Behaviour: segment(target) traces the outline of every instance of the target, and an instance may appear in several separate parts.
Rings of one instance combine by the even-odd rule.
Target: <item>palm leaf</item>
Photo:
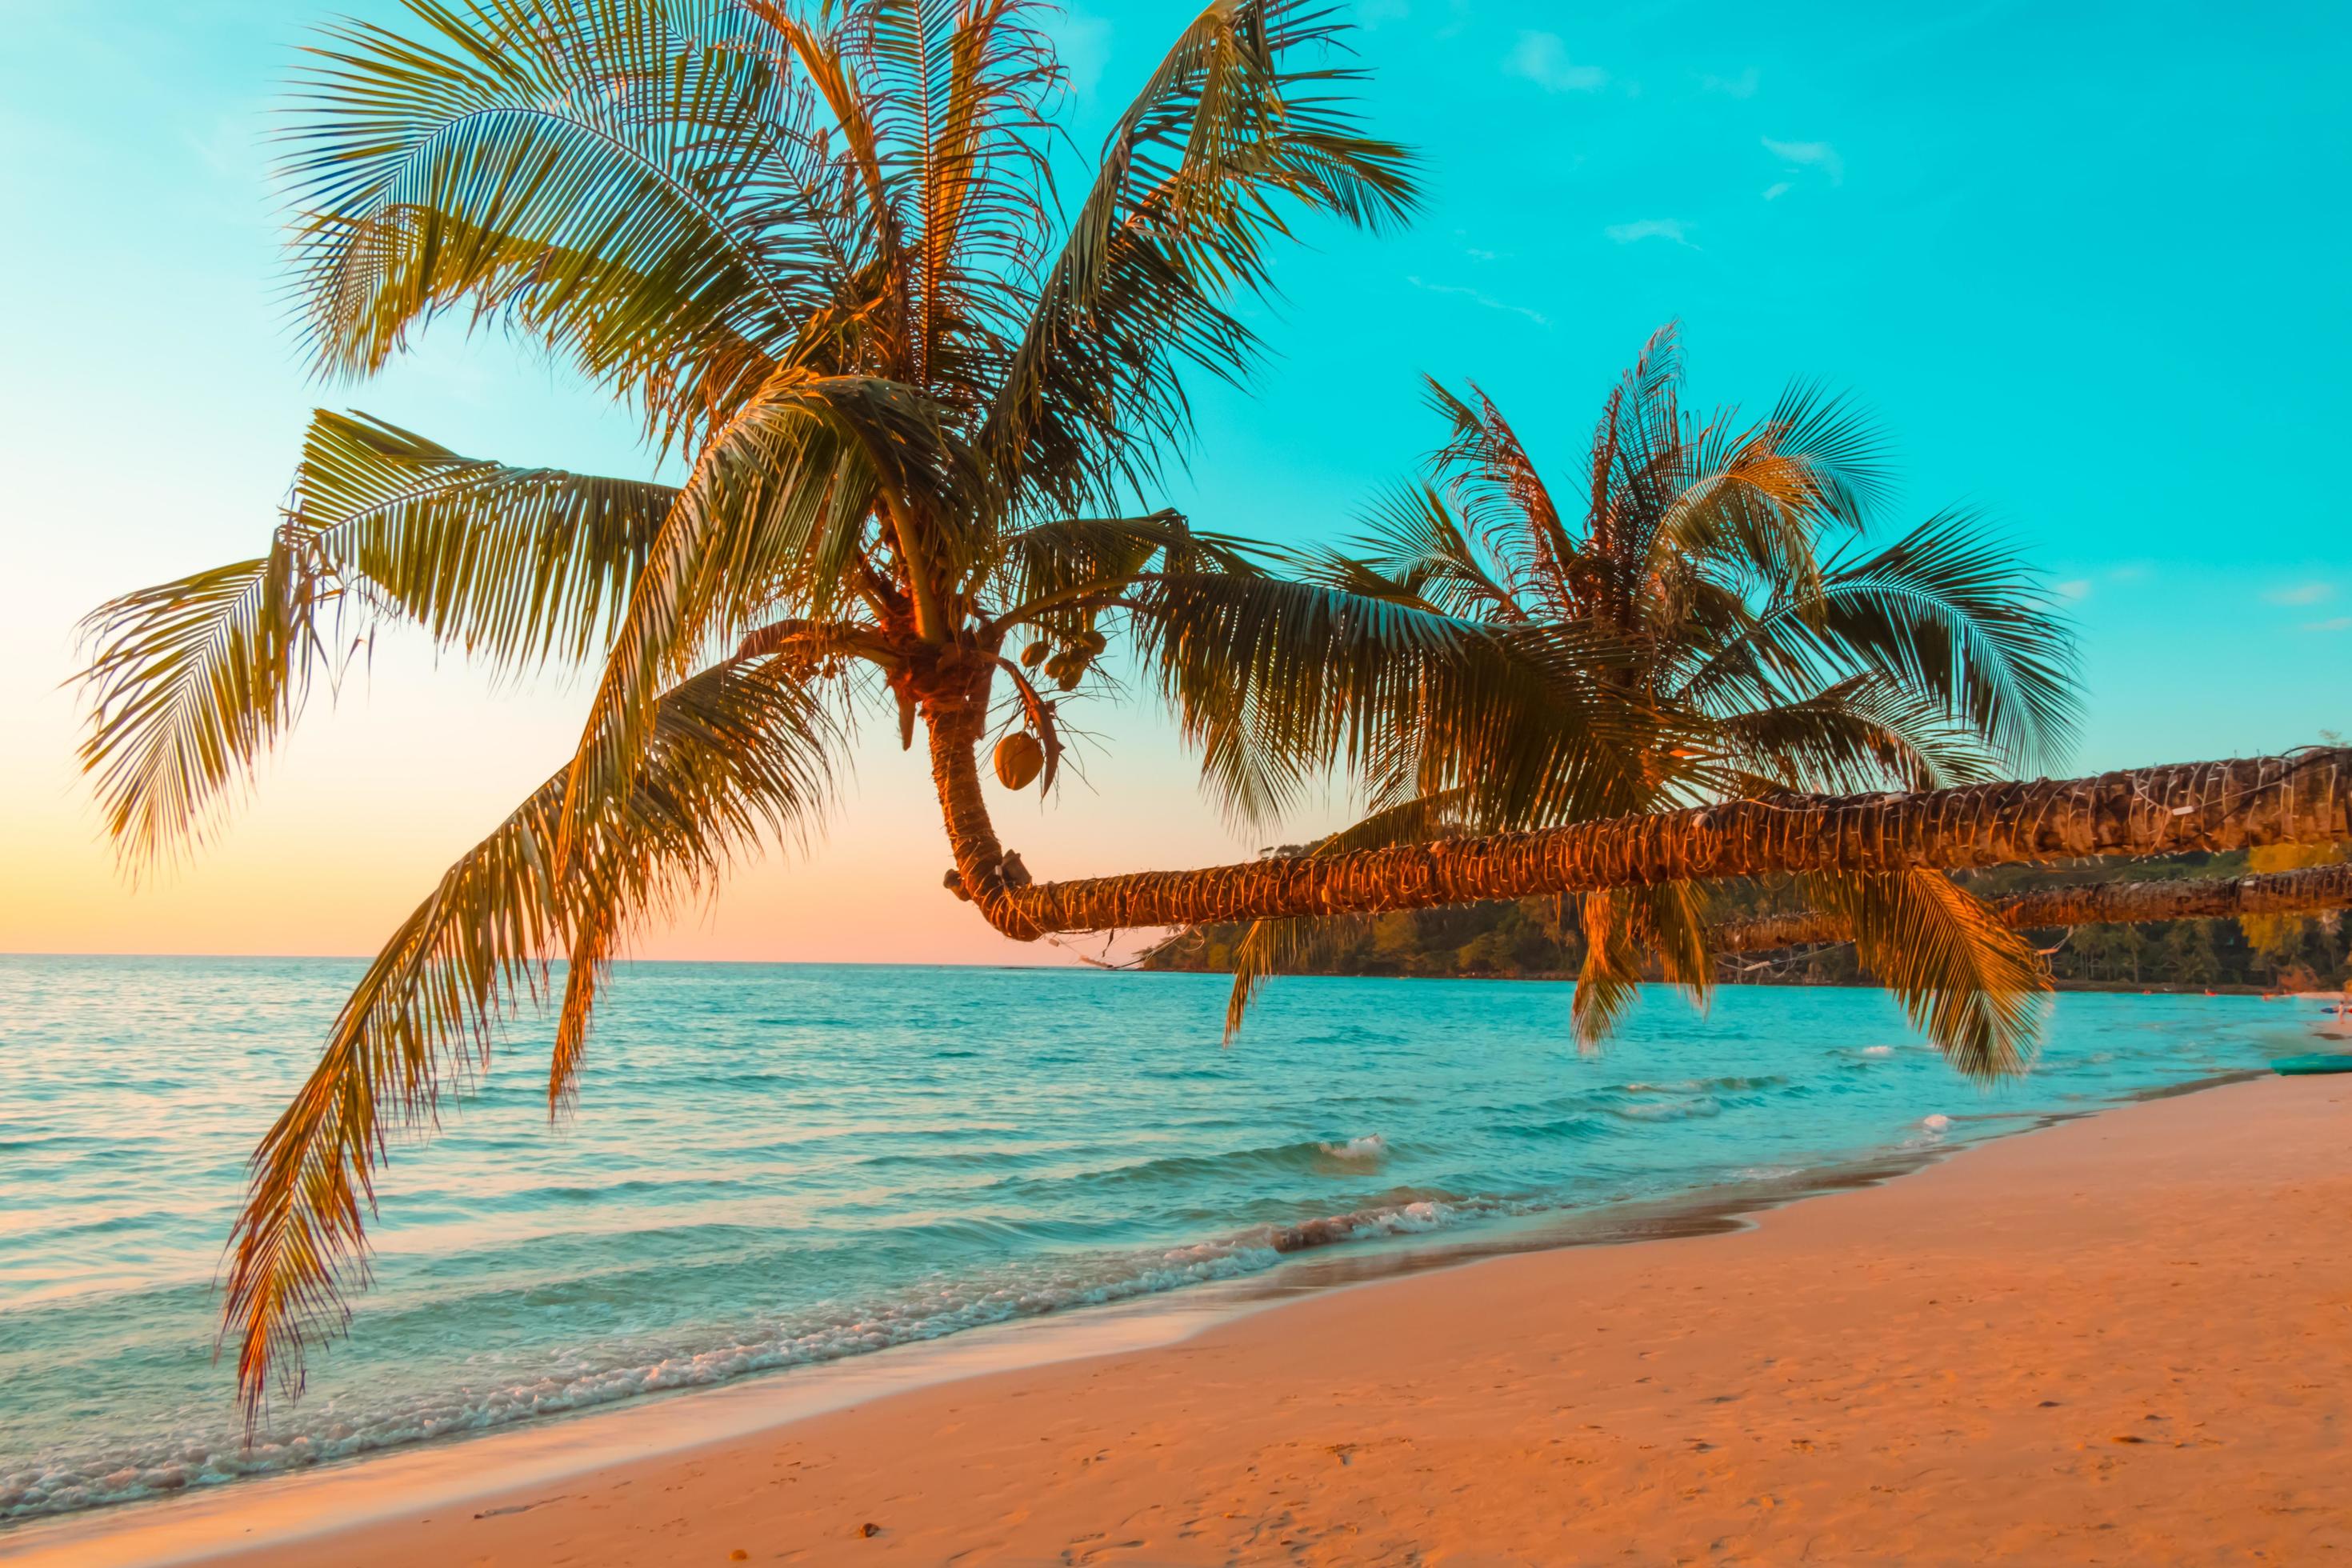
[[[1580,552],[1533,458],[1504,414],[1475,383],[1469,384],[1467,397],[1454,395],[1433,378],[1424,377],[1424,401],[1449,425],[1447,440],[1428,459],[1429,472],[1459,503],[1472,531],[1502,564],[1509,598],[1526,598],[1558,618],[1578,613],[1571,569]]]
[[[1712,984],[1711,959],[1707,944],[1707,905],[1705,889],[1690,882],[1665,882],[1590,892],[1580,899],[1580,915],[1586,944],[1584,960],[1571,997],[1571,1021],[1580,1044],[1590,1050],[1612,1034],[1636,999],[1645,954],[1655,957],[1667,982],[1681,984],[1702,1001]]]
[[[1238,538],[1194,531],[1181,514],[1164,510],[1141,518],[1093,518],[1061,520],[1009,531],[999,536],[975,568],[973,588],[1002,606],[991,618],[999,628],[1037,624],[1066,637],[1089,627],[1096,614],[1115,601],[1146,574],[1155,569],[1176,574],[1258,572],[1264,550]]]
[[[1270,576],[1166,574],[1142,584],[1129,603],[1145,663],[1154,669],[1189,741],[1202,750],[1204,778],[1227,813],[1244,822],[1270,823],[1292,805],[1307,783],[1336,770],[1391,779],[1404,793],[1433,795],[1461,787],[1475,801],[1465,813],[1482,824],[1635,810],[1649,785],[1624,774],[1623,758],[1663,756],[1661,716],[1601,679],[1622,661],[1622,649],[1571,627],[1493,628],[1394,601]]]
[[[1731,654],[1765,650],[1784,667],[1838,676],[1867,670],[1937,701],[2017,766],[2045,762],[2061,749],[2076,716],[2075,656],[2070,633],[2035,575],[1983,533],[1979,521],[1966,512],[1946,512],[1930,519],[1891,545],[1863,558],[1832,561],[1822,570],[1819,593],[1770,606]],[[1718,671],[1730,672],[1735,659],[1727,657],[1693,679],[1693,690],[1704,694]]]
[[[1491,563],[1439,489],[1428,484],[1399,485],[1375,500],[1365,519],[1370,531],[1355,543],[1361,561],[1334,554],[1324,558],[1311,575],[1334,586],[1366,592],[1372,584],[1355,570],[1359,564],[1371,567],[1371,577],[1390,579],[1389,592],[1423,601],[1442,613],[1474,619],[1524,623],[1532,617],[1517,598],[1530,579],[1525,572],[1507,582],[1511,567]],[[1536,595],[1543,608],[1558,611],[1559,577]]]
[[[1223,1025],[1223,1041],[1229,1046],[1238,1035],[1247,1011],[1268,980],[1280,973],[1309,972],[1331,954],[1339,942],[1361,931],[1368,922],[1360,916],[1264,918],[1251,922],[1232,951],[1233,982]],[[1312,857],[1440,837],[1459,826],[1460,791],[1417,798],[1374,814],[1318,842],[1306,852]]]
[[[1993,771],[1983,743],[1937,702],[1872,675],[1858,675],[1809,696],[1715,717],[1714,723],[1729,761],[1780,787],[1814,794],[1851,794],[1888,787],[1914,790],[1941,788],[1989,778]]]
[[[876,378],[821,375],[787,369],[705,447],[657,534],[604,668],[572,770],[567,816],[583,828],[625,791],[647,738],[652,697],[714,644],[740,634],[755,617],[786,608],[829,619],[840,600],[842,566],[856,553],[851,542],[878,503],[938,512],[940,489],[952,483],[958,458],[931,405],[902,385]],[[914,561],[908,573],[927,573],[931,563]]]
[[[290,726],[304,703],[313,669],[329,657],[319,617],[337,592],[306,531],[290,523],[278,530],[268,555],[135,591],[102,605],[81,623],[92,659],[77,678],[88,696],[90,718],[78,753],[84,772],[92,774],[108,836],[126,865],[135,868],[163,862],[202,839],[219,822],[226,791],[249,777],[256,760]]]
[[[609,642],[660,524],[677,495],[671,486],[542,468],[519,468],[466,457],[378,419],[316,413],[295,482],[295,515],[365,603],[422,625],[437,640],[506,667],[589,658]]]
[[[318,669],[334,659],[319,621],[326,605],[362,612],[349,631],[355,641],[378,616],[415,621],[437,639],[506,667],[584,658],[608,638],[674,491],[669,487],[471,459],[379,420],[318,411],[305,442],[289,511],[267,556],[142,590],[102,605],[84,625],[97,654],[81,677],[93,713],[80,761],[95,775],[110,836],[131,864],[151,863],[185,847],[219,820],[224,795],[290,726]]]
[[[1795,879],[1801,900],[1850,921],[1860,963],[1896,994],[1914,1024],[1960,1070],[1979,1079],[2021,1072],[2030,1064],[2049,980],[2037,953],[2020,935],[2003,926],[1985,905],[1937,871],[1921,868],[1893,872],[1801,876]]]
[[[1233,292],[1265,289],[1269,242],[1286,236],[1282,208],[1292,205],[1370,227],[1402,219],[1418,200],[1410,153],[1360,132],[1352,110],[1330,90],[1356,73],[1301,65],[1302,57],[1334,47],[1345,30],[1330,15],[1299,0],[1223,0],[1201,13],[1165,55],[1108,139],[1097,175],[1041,287],[979,441],[992,469],[1025,479],[1043,506],[1069,514],[1108,504],[1153,478],[1163,451],[1182,446],[1191,419],[1176,374],[1187,363],[1235,378],[1251,363],[1255,337],[1225,307]]]
[[[742,387],[747,350],[773,356],[838,284],[834,244],[803,221],[801,203],[774,197],[806,184],[805,167],[777,168],[807,143],[808,94],[778,74],[769,52],[748,47],[719,0],[403,0],[420,27],[413,36],[355,21],[328,28],[294,84],[301,107],[288,132],[284,173],[302,210],[294,249],[313,349],[327,370],[365,373],[380,368],[415,328],[448,308],[468,302],[477,320],[510,321],[572,356],[593,378],[646,399],[650,429],[663,439],[706,421],[721,387]]]
[[[306,1344],[347,1319],[341,1298],[366,1278],[364,1223],[392,1127],[429,1125],[451,1073],[462,1079],[486,1067],[499,1026],[518,994],[543,996],[548,959],[566,951],[585,961],[567,980],[562,1044],[551,1081],[551,1097],[561,1095],[578,1059],[597,974],[618,933],[708,891],[733,857],[763,835],[803,833],[825,801],[830,727],[791,657],[724,662],[665,694],[635,790],[586,834],[565,873],[554,868],[566,773],[560,771],[452,868],[382,951],[340,1012],[319,1065],[255,1151],[249,1196],[235,1230],[226,1294],[226,1321],[240,1336],[239,1381],[249,1412],[257,1416],[273,1380],[291,1397],[300,1393]]]

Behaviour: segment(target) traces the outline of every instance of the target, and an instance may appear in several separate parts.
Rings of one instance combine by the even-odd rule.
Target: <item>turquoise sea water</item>
[[[517,1024],[495,1070],[431,1143],[399,1146],[383,1184],[374,1289],[360,1300],[351,1337],[312,1357],[310,1394],[245,1446],[227,1361],[215,1363],[215,1274],[252,1143],[305,1071],[358,963],[346,962],[0,957],[0,1518],[20,1519],[235,1479],[1272,1268],[1308,1243],[1477,1233],[1501,1218],[1675,1194],[1929,1142],[1969,1139],[2309,1047],[2308,1019],[2255,998],[2069,996],[2058,1002],[2042,1065],[2030,1079],[1985,1090],[1958,1079],[1873,991],[1728,988],[1703,1018],[1671,993],[1654,993],[1604,1055],[1580,1057],[1567,1037],[1565,986],[1382,980],[1298,980],[1274,985],[1240,1044],[1220,1049],[1221,977],[1069,971],[653,964],[621,969],[591,1051],[576,1120],[551,1130],[543,1103],[544,1028]]]

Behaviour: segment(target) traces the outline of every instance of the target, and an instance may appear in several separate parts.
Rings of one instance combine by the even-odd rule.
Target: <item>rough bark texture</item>
[[[1952,869],[2105,856],[2137,857],[2352,839],[2352,750],[2329,747],[2283,756],[2116,772],[2090,778],[1996,783],[1923,794],[1753,800],[1521,833],[1307,858],[1273,858],[1190,871],[1142,873],[1007,889],[1001,906],[982,905],[998,929],[1024,939],[1045,932],[1158,927],[1336,912],[1376,912],[1676,880],[1922,867]],[[978,776],[968,744],[961,754],[976,792]]]
[[[1988,901],[1999,922],[2014,931],[2089,924],[2132,923],[2259,914],[2305,914],[2352,907],[2352,863],[2239,878],[2124,882],[2053,888]],[[1852,931],[1841,918],[1826,912],[1807,910],[1723,924],[1710,934],[1715,952],[1748,952],[1850,940]]]

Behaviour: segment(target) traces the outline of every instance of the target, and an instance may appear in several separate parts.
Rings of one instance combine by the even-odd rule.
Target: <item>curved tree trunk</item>
[[[1027,878],[998,841],[986,806],[976,752],[985,734],[993,666],[982,655],[950,647],[937,665],[914,676],[910,689],[925,728],[934,782],[962,892],[998,931],[1016,940],[1032,941],[1045,933],[1026,918],[1017,897]]]
[[[2011,930],[2029,930],[2087,924],[2130,923],[2258,914],[2306,914],[2352,907],[2352,862],[2234,879],[2189,879],[2056,887],[1987,901],[1997,921]],[[1840,917],[1822,911],[1801,911],[1722,924],[1709,934],[1717,952],[1749,952],[1849,940],[1852,931]]]
[[[1157,927],[1325,913],[1384,911],[1685,879],[1717,879],[1826,870],[1958,869],[2099,856],[2137,857],[2352,839],[2352,749],[2328,748],[2284,756],[2116,772],[2084,779],[1994,783],[1914,795],[1760,799],[1528,832],[1171,872],[1154,872],[1005,889],[999,906],[984,899],[986,856],[957,851],[968,889],[1001,931],[1025,939],[1047,932]],[[950,799],[953,758],[941,760],[936,727],[933,755],[952,836],[959,833],[959,809]],[[960,749],[977,801],[977,777],[970,742]]]

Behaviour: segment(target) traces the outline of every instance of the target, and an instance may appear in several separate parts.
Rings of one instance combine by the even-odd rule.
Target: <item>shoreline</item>
[[[650,1462],[771,1431],[865,1401],[980,1377],[1171,1345],[1246,1315],[1328,1294],[1523,1254],[1627,1246],[1734,1233],[1777,1208],[1890,1183],[1986,1144],[2105,1113],[2099,1109],[2033,1112],[2022,1126],[1948,1142],[1936,1134],[1844,1160],[1595,1206],[1492,1215],[1458,1228],[1423,1233],[1326,1228],[1360,1215],[1338,1215],[1289,1227],[1309,1237],[1268,1270],[995,1322],[871,1352],[761,1372],[734,1381],[633,1396],[541,1418],[382,1448],[313,1467],[0,1524],[0,1564],[46,1563],[51,1546],[68,1547],[71,1564],[208,1562],[257,1531],[291,1543],[377,1517],[499,1498],[520,1488],[554,1484],[613,1464]],[[2137,1090],[2116,1105],[2196,1092],[2263,1074],[2247,1068]]]
[[[1318,1260],[1377,1268],[1333,1279],[1309,1263],[1244,1280],[999,1328],[759,1379],[194,1495],[28,1524],[0,1537],[0,1562],[88,1563],[216,1560],[262,1565],[313,1560],[330,1523],[336,1562],[404,1562],[429,1534],[433,1552],[474,1561],[494,1537],[498,1561],[553,1560],[611,1563],[647,1560],[591,1521],[659,1479],[772,1478],[780,1454],[837,1441],[877,1455],[934,1454],[942,1416],[978,1406],[987,1433],[1046,1393],[1095,1404],[1103,1384],[1150,1385],[1164,1402],[1171,1366],[1229,1356],[1264,1363],[1246,1386],[1274,1393],[1267,1371],[1314,1359],[1350,1326],[1372,1362],[1399,1342],[1402,1320],[1435,1316],[1457,1325],[1529,1309],[1528,1289],[1591,1291],[1628,1274],[1690,1274],[1695,1250],[1775,1248],[1827,1232],[1843,1266],[1871,1270],[1887,1260],[1868,1240],[1883,1209],[1924,1207],[1961,1223],[2021,1166],[2117,1140],[2169,1157],[2179,1141],[2150,1123],[2180,1119],[2229,1143],[2281,1157],[2268,1122],[2332,1119],[2332,1154],[2352,1126],[2352,1081],[2257,1079],[2200,1083],[1984,1141],[1867,1164],[1839,1184],[1810,1172],[1807,1192],[1762,1192],[1643,1231],[1622,1211],[1611,1236],[1478,1243]],[[1041,1430],[1024,1489],[1056,1493],[1055,1511],[1028,1510],[1024,1536],[970,1491],[967,1454],[948,1467],[911,1516],[900,1497],[858,1503],[848,1474],[834,1508],[896,1515],[860,1547],[911,1562],[940,1560],[950,1541],[1003,1539],[974,1561],[1041,1562],[1087,1533],[1055,1521],[1127,1508],[1181,1478],[1091,1479],[1091,1458],[1034,1468],[1064,1445]],[[774,1516],[727,1523],[761,1538],[715,1548],[713,1561],[747,1549],[752,1561],[827,1561],[844,1548],[840,1521],[780,1497]],[[1158,1447],[1192,1446],[1264,1411],[1221,1409],[1209,1420],[1159,1422]],[[1200,1523],[1135,1561],[1225,1562]],[[1395,1388],[1367,1393],[1357,1422],[1399,1441]],[[1556,1449],[1580,1424],[1570,1422],[1523,1449],[1489,1457],[1506,1469]],[[701,1560],[706,1527],[688,1519],[686,1539],[633,1549]],[[1421,1547],[1441,1546],[1475,1524],[1439,1512]],[[1522,1335],[1539,1352],[1548,1338],[1580,1339],[1569,1318]],[[2326,1161],[2324,1179],[2352,1197],[2352,1157]],[[1333,1537],[1301,1560],[1350,1562]],[[2145,1179],[2113,1195],[2126,1208],[2147,1205]],[[1475,1561],[1530,1561],[1496,1541]],[[1134,1403],[1113,1396],[1100,1426],[1107,1432]],[[1455,1331],[1435,1354],[1476,1357]],[[1352,1470],[1358,1446],[1342,1436],[1340,1470]],[[1602,1363],[1584,1373],[1621,1396]],[[1248,1507],[1217,1510],[1231,1525]],[[2074,1180],[2117,1175],[2084,1167]],[[972,1435],[970,1416],[944,1430]],[[1527,1394],[1527,1378],[1496,1385]]]

